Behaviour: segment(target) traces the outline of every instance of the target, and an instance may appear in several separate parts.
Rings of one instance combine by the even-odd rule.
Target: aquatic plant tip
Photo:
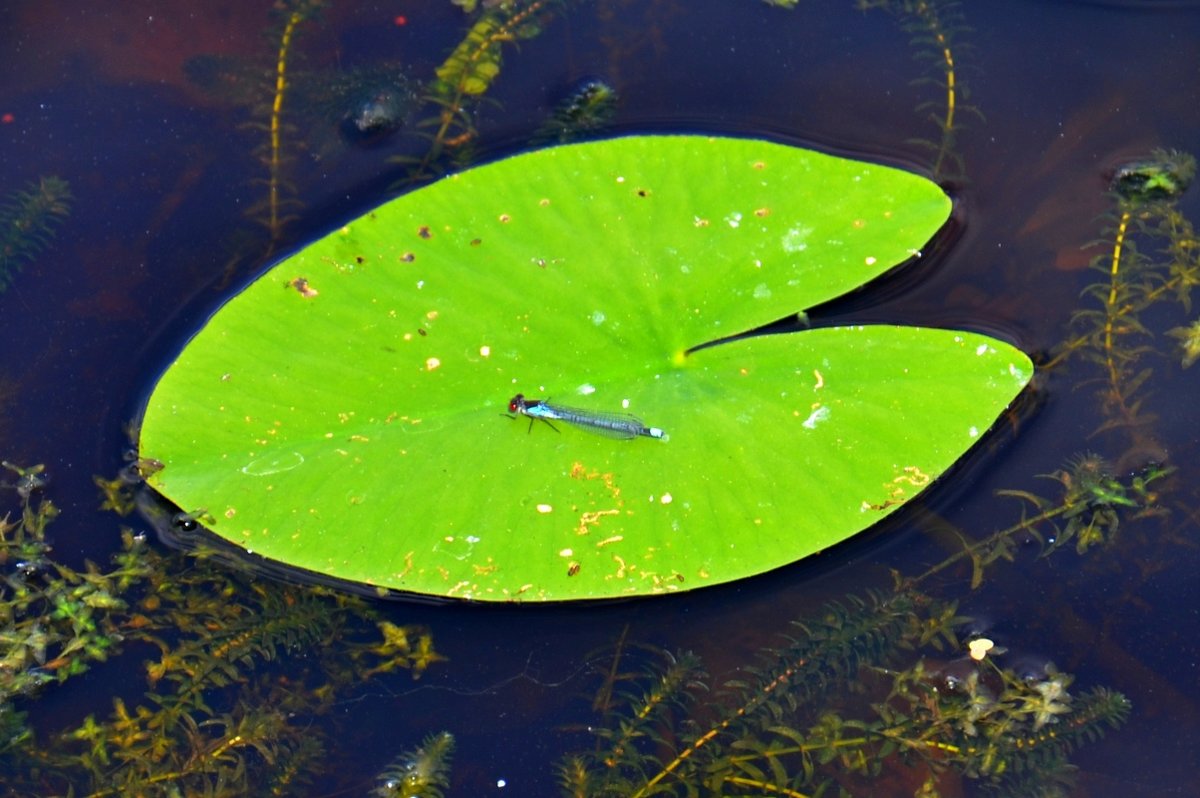
[[[1167,333],[1169,336],[1180,339],[1180,344],[1183,354],[1181,361],[1182,367],[1188,368],[1200,358],[1200,319],[1196,319],[1190,325],[1174,328]]]
[[[1195,176],[1196,163],[1193,155],[1175,150],[1155,150],[1149,158],[1128,163],[1118,168],[1114,174],[1111,189],[1125,201],[1137,204],[1156,202],[1168,202],[1176,200],[1187,190]]]

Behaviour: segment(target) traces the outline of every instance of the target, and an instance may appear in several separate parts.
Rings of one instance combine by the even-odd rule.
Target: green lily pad
[[[748,338],[691,349],[772,322],[849,291],[916,254],[948,217],[950,202],[936,185],[914,174],[762,141],[688,136],[640,136],[546,149],[472,169],[391,201],[283,260],[223,307],[191,341],[159,381],[141,419],[140,453],[166,465],[149,484],[184,509],[206,508],[210,531],[270,560],[343,580],[414,593],[492,601],[606,598],[692,589],[757,574],[815,553],[872,525],[918,494],[977,441],[1032,376],[1030,359],[1007,344],[975,333],[893,326],[831,328]],[[614,440],[566,425],[503,417],[515,393],[597,411],[632,413],[670,437]]]

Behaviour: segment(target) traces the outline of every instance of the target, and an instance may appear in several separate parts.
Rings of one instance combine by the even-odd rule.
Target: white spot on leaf
[[[801,226],[796,228],[789,229],[783,236],[781,242],[783,249],[789,253],[804,251],[807,247],[807,237],[813,232],[813,228]]]
[[[829,407],[821,406],[814,409],[802,425],[806,428],[811,429],[815,429],[818,423],[826,421],[830,415]]]

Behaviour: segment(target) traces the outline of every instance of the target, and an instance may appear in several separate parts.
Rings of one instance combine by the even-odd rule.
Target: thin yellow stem
[[[639,789],[631,798],[640,798],[645,795],[659,782],[673,772],[690,757],[728,728],[734,721],[746,716],[767,700],[775,690],[785,683],[801,668],[807,664],[807,660],[799,660],[765,686],[756,696],[740,708],[730,717],[722,721],[699,738],[687,748],[682,751]]]
[[[282,157],[282,113],[285,93],[288,87],[287,74],[287,63],[291,42],[295,29],[304,18],[304,13],[297,11],[290,15],[282,33],[278,54],[275,90],[269,127],[270,137],[269,187],[268,191],[269,213],[269,227],[273,241],[279,236],[280,230],[279,194]]]
[[[1103,345],[1105,356],[1105,363],[1113,399],[1118,410],[1128,421],[1132,422],[1132,414],[1120,389],[1121,372],[1115,356],[1115,339],[1117,331],[1117,321],[1124,312],[1124,308],[1118,308],[1119,291],[1123,248],[1131,216],[1130,211],[1126,210],[1122,212],[1116,232],[1110,264],[1110,290],[1106,304],[1106,315],[1103,333]]]
[[[985,539],[970,545],[943,560],[920,575],[907,580],[905,584],[905,589],[910,589],[966,557],[971,556],[980,551],[985,551],[996,542],[1019,531],[1025,530],[1061,515],[1071,508],[1067,504],[1041,513],[1032,518],[1026,519],[1019,523],[994,533]]]
[[[788,796],[788,798],[810,798],[806,793],[802,793],[786,788],[776,786],[766,782],[740,777],[730,777],[723,780],[727,783],[750,787],[768,793],[778,795]]]
[[[939,174],[943,163],[951,147],[954,128],[957,103],[957,82],[954,56],[950,46],[949,39],[944,30],[935,8],[928,2],[918,2],[914,8],[915,13],[924,20],[937,45],[941,50],[944,65],[946,96],[946,108],[942,124],[943,135],[937,158],[932,170],[935,175]]]

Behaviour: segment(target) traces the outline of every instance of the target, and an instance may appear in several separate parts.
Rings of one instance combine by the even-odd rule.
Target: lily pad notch
[[[554,601],[624,597],[688,590],[751,576],[809,556],[869,527],[915,497],[976,443],[1032,377],[1030,358],[1007,343],[973,332],[890,325],[851,326],[745,338],[693,349],[813,307],[860,286],[918,254],[948,218],[951,202],[935,183],[901,170],[760,140],[694,136],[633,136],[539,150],[464,171],[390,201],[282,260],[220,309],[186,346],[152,391],[141,422],[140,453],[165,465],[148,483],[180,508],[206,508],[205,526],[218,536],[279,564],[383,590],[484,601]],[[598,414],[623,414],[670,435],[619,440],[558,423],[555,429],[502,418],[516,395]]]

